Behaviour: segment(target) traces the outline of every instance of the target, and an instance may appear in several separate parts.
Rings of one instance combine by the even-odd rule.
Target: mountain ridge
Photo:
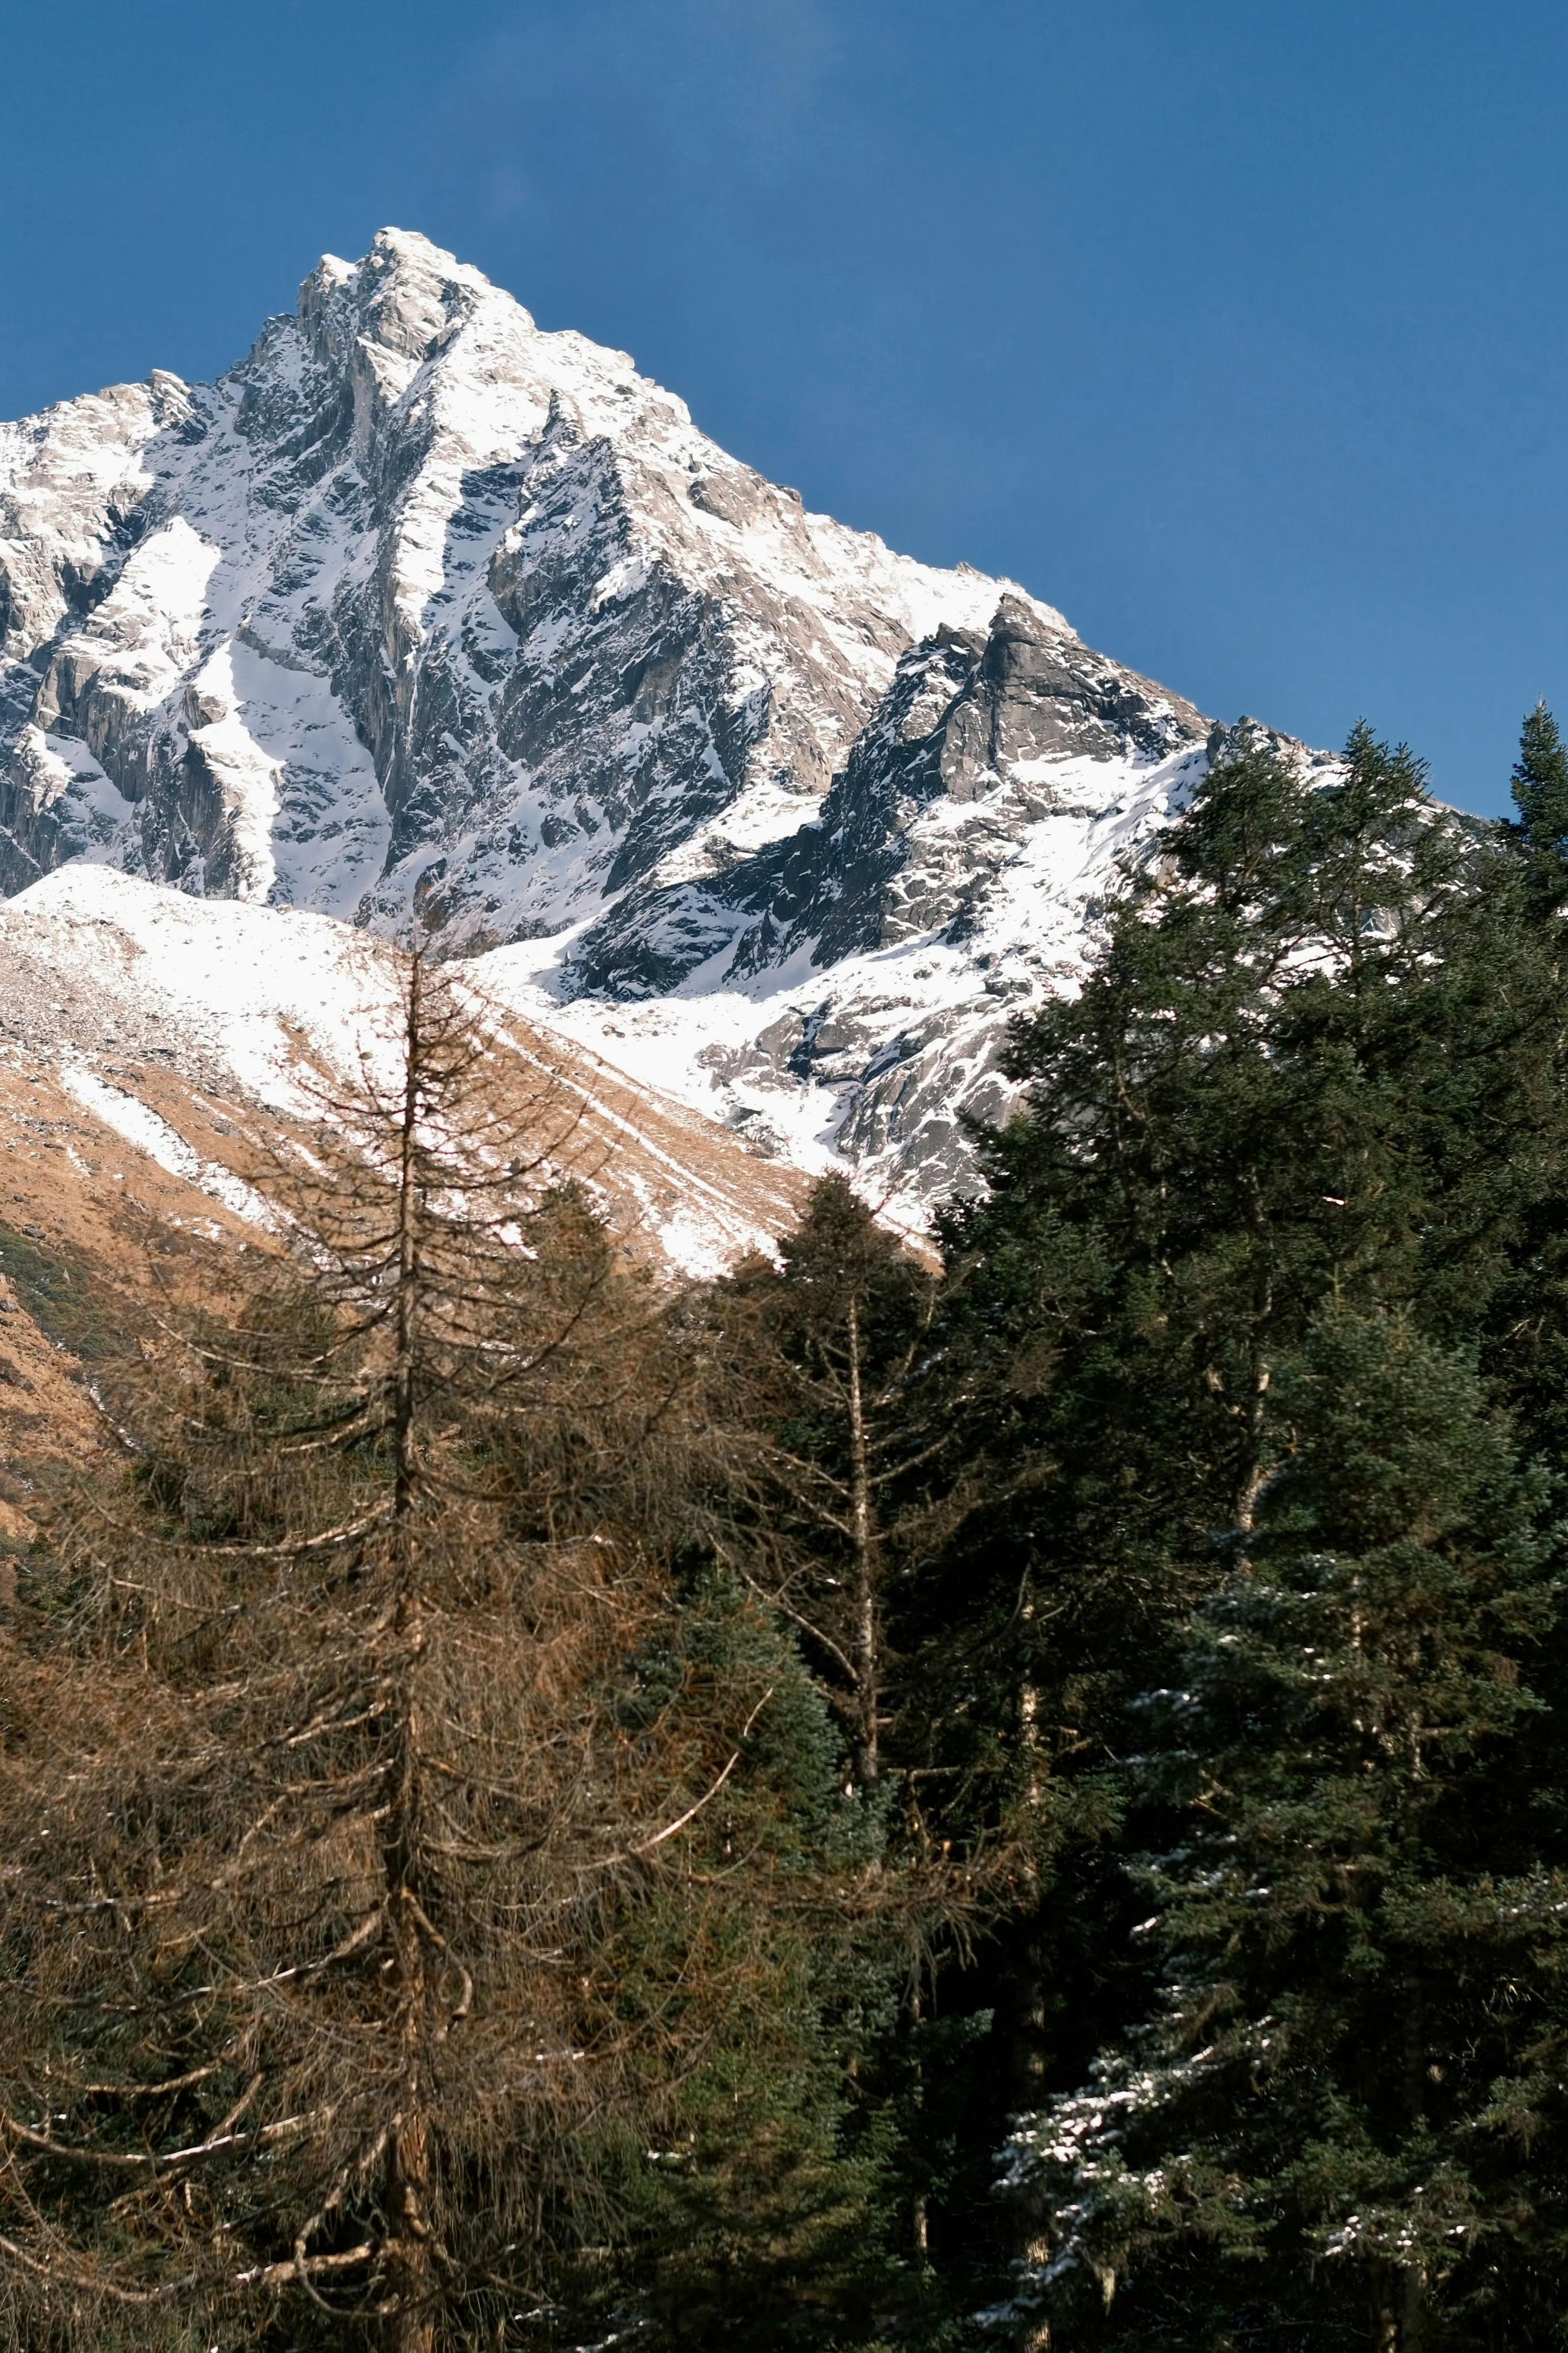
[[[1210,723],[1189,703],[1085,646],[1059,612],[1015,583],[926,566],[821,515],[721,450],[625,354],[536,323],[510,296],[414,233],[384,229],[357,264],[325,258],[241,362],[207,387],[160,374],[0,427],[0,887],[15,894],[64,863],[96,862],[196,896],[300,906],[391,936],[415,923],[526,1014],[805,1169],[845,1164],[910,1219],[970,1177],[963,1113],[1001,1115],[1009,1097],[995,1063],[1009,1013],[1073,981],[1110,871],[1177,807],[1209,757]]]

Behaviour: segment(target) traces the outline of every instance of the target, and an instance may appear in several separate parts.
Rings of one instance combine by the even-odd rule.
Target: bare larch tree
[[[622,1265],[582,1194],[558,1185],[573,1119],[545,1081],[522,1103],[492,1015],[418,954],[408,960],[398,1029],[370,1046],[354,1085],[322,1089],[318,1134],[275,1184],[287,1246],[247,1252],[240,1313],[170,1320],[142,1344],[142,1377],[123,1409],[137,1449],[132,1471],[62,1516],[0,1656],[0,1946],[9,1993],[0,2019],[0,2291],[16,2344],[100,2344],[128,2323],[142,2344],[384,2345],[392,2353],[530,2341],[547,2303],[550,2248],[596,2238],[607,2146],[647,2134],[729,2002],[749,1999],[743,1936],[668,2000],[627,1995],[616,1943],[745,1781],[752,1732],[771,1696],[760,1672],[716,1684],[681,1661],[667,1577],[624,1499],[655,1463],[682,1410],[659,1301]],[[694,1869],[679,1909],[688,1954],[703,1947],[705,1906],[745,1905],[744,1885]]]

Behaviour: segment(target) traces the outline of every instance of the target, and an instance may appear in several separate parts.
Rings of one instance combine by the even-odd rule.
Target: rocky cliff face
[[[1009,1010],[1069,977],[1110,862],[1160,820],[1202,766],[1208,725],[1190,706],[1084,647],[1061,616],[1012,584],[923,567],[822,516],[722,453],[626,356],[536,325],[511,298],[419,237],[385,230],[357,265],[325,259],[234,371],[209,387],[159,375],[0,428],[0,888],[17,892],[62,862],[85,860],[204,896],[297,905],[390,933],[416,918],[526,1008],[804,1165],[847,1155],[878,1191],[927,1201],[964,1176],[959,1111],[1001,1107],[994,1058]]]

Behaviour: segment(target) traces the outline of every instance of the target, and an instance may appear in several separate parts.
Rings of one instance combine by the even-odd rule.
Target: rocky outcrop
[[[728,949],[725,979],[749,978],[785,965],[805,947],[815,968],[924,936],[957,942],[984,929],[987,892],[1032,826],[1083,800],[1083,765],[1133,767],[1205,741],[1209,725],[1194,708],[1104,659],[1016,596],[1003,596],[986,633],[942,628],[900,659],[892,682],[817,812],[792,835],[696,881],[634,886],[572,952],[566,973],[574,991],[624,998],[664,993]]]
[[[0,429],[1,879],[13,891],[66,858],[89,853],[203,892],[309,905],[389,927],[416,912],[455,947],[555,931],[704,836],[715,820],[776,832],[827,788],[906,645],[947,610],[977,617],[994,592],[976,575],[936,574],[804,509],[705,439],[679,400],[638,376],[630,360],[570,333],[544,334],[510,298],[420,238],[384,231],[361,264],[324,261],[231,375],[205,388],[161,375]]]
[[[0,890],[18,892],[59,864],[87,860],[203,896],[306,907],[392,934],[418,921],[449,954],[488,955],[529,1008],[795,1159],[857,1158],[871,1182],[925,1200],[965,1176],[962,1111],[1003,1107],[994,1056],[1009,1009],[1070,979],[1108,864],[1157,825],[1202,761],[1206,724],[1191,707],[1083,645],[1061,616],[1012,584],[922,566],[820,515],[718,448],[625,354],[539,328],[510,297],[419,237],[384,230],[360,263],[324,260],[238,366],[208,387],[159,375],[0,428]]]

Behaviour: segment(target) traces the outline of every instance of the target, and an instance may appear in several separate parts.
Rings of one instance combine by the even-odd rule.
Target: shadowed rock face
[[[0,429],[0,881],[11,891],[84,853],[205,893],[300,903],[384,926],[416,910],[456,947],[554,931],[582,917],[723,816],[777,833],[827,788],[909,643],[945,615],[977,619],[996,594],[979,575],[936,574],[817,516],[708,442],[679,401],[637,375],[630,360],[570,333],[544,334],[511,298],[420,238],[386,231],[358,265],[324,261],[240,364],[211,387],[159,375]]]
[[[574,987],[584,993],[625,997],[664,993],[728,946],[728,976],[742,979],[784,965],[805,947],[818,968],[926,934],[958,939],[978,925],[988,881],[1037,820],[1072,804],[1080,787],[1067,763],[1156,762],[1207,738],[1208,725],[1194,709],[1098,656],[1016,596],[1003,596],[988,633],[942,628],[902,658],[889,689],[816,813],[793,835],[691,884],[659,885],[657,876],[622,898],[613,913],[584,936],[568,966]],[[940,802],[973,817],[937,830],[920,822]]]
[[[79,859],[210,897],[298,905],[392,934],[416,918],[454,955],[563,936],[527,984],[531,1006],[642,1071],[655,1034],[637,1008],[667,1007],[656,1075],[777,1151],[812,1162],[831,1147],[871,1165],[877,1183],[929,1198],[964,1176],[960,1111],[1004,1107],[994,1059],[1007,1011],[1070,976],[1106,867],[1159,821],[1200,760],[1207,725],[1190,706],[1085,647],[1060,615],[1008,583],[921,566],[821,516],[721,451],[625,355],[537,326],[511,298],[419,237],[384,230],[358,264],[325,259],[231,373],[208,387],[159,374],[0,428],[0,889],[11,893]]]
[[[770,1106],[790,1089],[831,1099],[834,1145],[896,1195],[910,1187],[928,1202],[963,1186],[973,1160],[963,1116],[1005,1117],[1012,1095],[995,1068],[1009,1017],[1076,974],[1100,896],[1119,856],[1135,848],[1201,773],[1212,731],[1194,708],[1087,649],[1062,624],[1005,595],[984,631],[942,627],[903,656],[879,704],[817,810],[789,837],[732,861],[722,872],[669,884],[653,873],[574,944],[559,984],[588,1003],[679,1000],[688,990],[746,990],[771,1014],[742,1046],[710,1045],[698,1052],[714,1091],[754,1136],[770,1133]]]

